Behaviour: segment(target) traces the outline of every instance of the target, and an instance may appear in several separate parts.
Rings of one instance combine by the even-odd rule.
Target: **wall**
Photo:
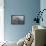
[[[31,32],[32,27],[32,23],[33,24],[35,23],[33,21],[34,17],[38,16],[34,13],[38,11],[39,11],[40,7],[40,0],[5,0],[4,3],[5,1],[4,12],[4,26],[5,28],[4,29],[5,33],[4,31],[5,39],[5,40],[10,41],[17,41],[21,38],[25,36],[30,30]],[[11,22],[11,15],[24,15],[25,17],[25,24],[23,25],[12,25]]]
[[[0,42],[4,41],[4,0],[0,0]]]
[[[45,21],[46,17],[46,10],[43,12],[42,18],[43,16],[43,23],[41,20],[40,25],[41,25],[46,27],[46,19]],[[46,8],[45,4],[46,6],[46,0],[41,0],[40,3],[41,1],[40,6],[41,12],[44,8],[45,10]]]

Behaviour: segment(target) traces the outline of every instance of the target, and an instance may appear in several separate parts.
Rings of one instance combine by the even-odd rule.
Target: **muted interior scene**
[[[46,46],[46,0],[0,0],[0,46]]]

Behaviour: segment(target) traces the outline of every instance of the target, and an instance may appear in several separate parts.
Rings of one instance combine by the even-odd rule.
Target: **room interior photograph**
[[[0,0],[0,46],[46,46],[46,0]]]

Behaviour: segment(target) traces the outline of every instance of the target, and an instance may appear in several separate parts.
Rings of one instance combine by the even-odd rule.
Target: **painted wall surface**
[[[33,20],[34,18],[34,17],[38,16],[34,13],[38,11],[39,11],[40,7],[40,1],[38,0],[5,0],[4,15],[4,25],[5,29],[3,30],[5,30],[4,34],[5,36],[5,40],[10,41],[17,41],[21,38],[23,38],[30,30],[31,32],[32,26],[32,22],[34,24]],[[25,17],[25,24],[23,25],[12,25],[11,22],[11,15],[24,15]]]
[[[41,25],[46,27],[46,10],[43,12],[42,18],[43,16],[43,23],[41,20],[40,25]],[[46,0],[41,0],[40,3],[40,7],[41,11],[44,9],[46,9],[46,4]]]
[[[4,40],[4,0],[0,0],[0,42],[3,42]]]

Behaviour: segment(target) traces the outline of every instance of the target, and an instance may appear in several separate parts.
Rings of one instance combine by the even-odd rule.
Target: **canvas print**
[[[18,15],[12,15],[11,18],[11,24],[16,24],[14,25],[19,24],[24,24],[25,22],[25,16],[21,15],[23,16],[18,16],[20,15],[16,16]]]

